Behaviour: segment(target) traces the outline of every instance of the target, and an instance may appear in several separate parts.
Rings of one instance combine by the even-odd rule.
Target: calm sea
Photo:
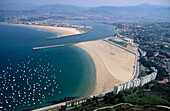
[[[82,23],[93,26],[93,30],[87,34],[74,36],[60,39],[50,40],[45,40],[46,37],[56,36],[58,34],[37,29],[25,27],[8,25],[0,25],[0,83],[0,108],[4,110],[12,110],[10,111],[19,110],[32,109],[41,107],[49,105],[51,101],[56,101],[65,97],[79,97],[86,96],[91,94],[95,86],[95,69],[92,61],[89,55],[83,50],[77,47],[73,46],[68,46],[56,48],[47,49],[43,50],[32,50],[33,47],[40,46],[52,45],[70,43],[75,43],[79,42],[99,39],[111,36],[113,35],[114,31],[112,26],[98,23],[91,21],[82,22],[81,20],[76,22]]]

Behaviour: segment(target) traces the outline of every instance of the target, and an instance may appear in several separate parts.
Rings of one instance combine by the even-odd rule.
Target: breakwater
[[[74,45],[72,44],[63,44],[59,45],[55,45],[49,46],[37,47],[31,48],[34,50],[38,50],[42,49],[53,48],[65,46]]]
[[[69,37],[77,35],[80,35],[85,34],[83,33],[81,34],[77,34],[65,36],[60,36],[50,37],[46,38],[46,40],[59,39]]]

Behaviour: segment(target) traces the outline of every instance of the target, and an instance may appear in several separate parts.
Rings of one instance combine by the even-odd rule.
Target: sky
[[[147,3],[157,5],[166,5],[170,6],[170,0],[0,0],[0,3],[20,2],[21,1],[27,2],[38,5],[54,4],[66,4],[78,6],[89,7],[104,6],[133,6],[138,5],[143,3]]]

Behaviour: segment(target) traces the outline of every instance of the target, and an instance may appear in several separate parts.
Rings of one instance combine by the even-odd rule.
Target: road
[[[66,102],[62,102],[64,103],[60,103],[58,104],[52,105],[45,107],[33,110],[31,111],[42,111],[51,109],[63,106],[67,105],[66,104]]]
[[[108,108],[112,108],[116,107],[120,105],[126,105],[133,106],[137,106],[129,103],[119,103],[119,104],[112,106],[108,106],[96,109],[93,111],[96,111]],[[156,105],[156,107],[160,108],[164,108],[165,109],[170,110],[170,107],[161,105]]]
[[[116,107],[120,105],[124,105],[135,106],[135,105],[128,103],[119,103],[119,104],[112,106],[108,106],[96,109],[93,111],[96,111],[108,108],[112,108]]]

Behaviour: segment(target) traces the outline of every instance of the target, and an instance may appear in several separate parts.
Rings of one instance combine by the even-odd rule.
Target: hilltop
[[[140,18],[145,17],[143,18],[162,19],[167,19],[167,21],[170,17],[169,15],[170,9],[170,7],[161,6],[148,4],[142,4],[135,6],[103,6],[87,8],[70,5],[56,4],[52,4],[40,6],[32,4],[25,2],[16,2],[18,3],[2,4],[1,2],[0,7],[1,18],[4,18],[1,16],[8,15],[29,15],[36,14],[49,15],[49,14],[55,18],[57,13],[57,16],[59,16],[63,19],[64,18],[77,16],[81,16],[86,17],[90,19],[99,19],[108,18],[112,19],[119,18],[123,19],[122,18],[126,19],[131,18]]]

